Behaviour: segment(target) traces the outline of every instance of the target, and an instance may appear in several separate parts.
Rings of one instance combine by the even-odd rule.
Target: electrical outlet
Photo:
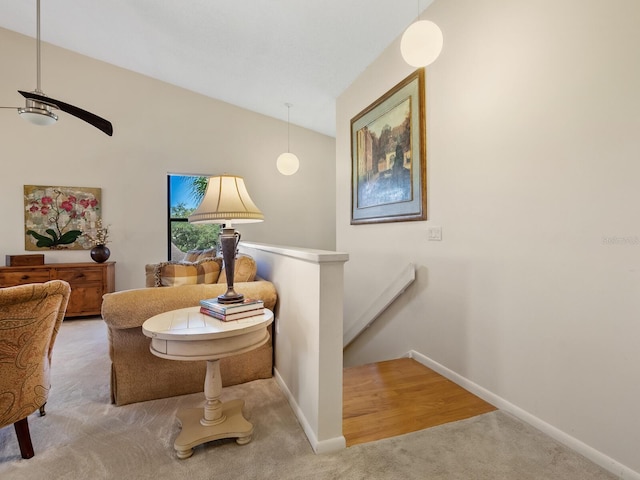
[[[427,230],[428,236],[428,240],[431,241],[441,241],[442,239],[442,228],[439,226],[429,226]]]

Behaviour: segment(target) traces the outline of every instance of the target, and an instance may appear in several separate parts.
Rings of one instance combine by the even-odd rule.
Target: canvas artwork
[[[89,237],[83,234],[90,234],[95,231],[96,223],[101,217],[101,188],[24,185],[25,245],[25,250],[30,251],[53,250],[78,250],[91,249],[93,245]]]
[[[361,157],[359,164],[359,178],[357,196],[357,204],[360,209],[410,200],[413,196],[411,181],[411,161],[410,122],[411,104],[410,100],[406,99],[378,118],[358,131],[358,142],[362,146]]]
[[[426,220],[426,158],[424,140],[424,69],[412,74],[354,118],[351,123],[352,131],[352,224],[421,220]]]

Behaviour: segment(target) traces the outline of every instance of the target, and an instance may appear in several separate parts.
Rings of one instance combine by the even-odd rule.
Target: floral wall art
[[[102,209],[100,188],[76,187],[44,186],[24,185],[25,238],[25,247],[26,251],[55,250],[76,250],[91,249],[93,245],[91,236],[95,231]]]

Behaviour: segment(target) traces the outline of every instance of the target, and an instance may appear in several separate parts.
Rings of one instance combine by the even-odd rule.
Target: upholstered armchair
[[[17,435],[22,458],[31,458],[34,454],[27,418],[32,413],[39,409],[42,416],[50,387],[50,367],[53,345],[66,310],[71,289],[66,281],[54,280],[45,283],[24,285],[0,289],[0,428],[13,424]]]

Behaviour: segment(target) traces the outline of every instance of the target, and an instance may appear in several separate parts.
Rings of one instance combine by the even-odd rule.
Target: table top
[[[222,321],[207,315],[200,313],[200,306],[195,306],[162,313],[146,320],[142,326],[143,333],[148,337],[166,340],[177,341],[211,340],[242,335],[263,329],[273,322],[273,313],[265,307],[264,314],[230,321]]]

